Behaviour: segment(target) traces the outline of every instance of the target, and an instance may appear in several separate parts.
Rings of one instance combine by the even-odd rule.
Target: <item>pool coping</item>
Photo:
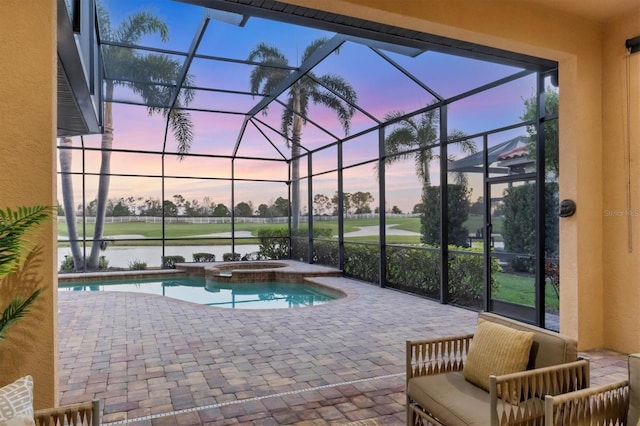
[[[175,266],[191,275],[201,276],[221,282],[244,282],[248,281],[255,282],[277,281],[294,283],[303,281],[304,279],[323,276],[336,277],[343,277],[343,271],[332,267],[321,265],[304,263],[292,260],[261,260],[257,261],[244,261],[189,263],[179,263]],[[222,271],[230,271],[230,275],[221,275]]]
[[[184,271],[176,269],[170,270],[159,270],[136,270],[114,271],[89,272],[79,273],[72,273],[58,274],[58,282],[73,282],[84,281],[88,279],[102,280],[137,278],[142,278],[172,276],[181,276],[186,275]]]

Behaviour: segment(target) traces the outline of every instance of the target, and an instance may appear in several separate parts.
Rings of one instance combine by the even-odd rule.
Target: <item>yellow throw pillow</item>
[[[15,417],[23,415],[33,417],[33,381],[31,376],[25,376],[10,384],[0,388],[0,423],[9,421]]]
[[[466,380],[488,391],[489,387],[489,375],[497,376],[526,370],[528,362],[534,333],[521,331],[499,324],[479,319],[463,370],[463,374]]]

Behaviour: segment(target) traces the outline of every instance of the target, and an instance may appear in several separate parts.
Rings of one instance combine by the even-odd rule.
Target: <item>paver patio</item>
[[[275,310],[235,310],[209,307],[160,296],[113,292],[64,292],[59,294],[60,404],[66,404],[98,398],[102,401],[103,423],[146,425],[236,424],[275,425],[287,424],[332,425],[376,417],[381,424],[405,424],[404,368],[406,340],[471,332],[475,327],[477,313],[345,278],[317,278],[321,282],[343,289],[350,296],[341,300],[315,307]],[[626,378],[626,355],[608,351],[593,351],[586,354],[592,361],[592,383],[597,384]]]

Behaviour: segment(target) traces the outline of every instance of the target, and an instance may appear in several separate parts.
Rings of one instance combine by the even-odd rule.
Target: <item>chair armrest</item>
[[[454,336],[424,340],[406,342],[406,378],[407,382],[414,377],[437,374],[454,371],[461,371],[473,337],[473,333],[468,335]]]
[[[100,405],[99,400],[94,400],[90,402],[71,404],[58,407],[38,410],[34,411],[34,418],[36,426],[64,426],[62,425],[76,426],[81,425],[96,426],[100,426]]]
[[[557,365],[498,376],[490,375],[490,399],[491,425],[510,424],[519,422],[540,419],[544,414],[544,398],[548,395],[556,395],[588,388],[590,379],[589,362],[585,359]]]
[[[552,426],[559,425],[570,426],[588,424],[625,424],[629,402],[629,380],[625,380],[614,383],[553,396],[548,394],[545,399],[545,426]]]

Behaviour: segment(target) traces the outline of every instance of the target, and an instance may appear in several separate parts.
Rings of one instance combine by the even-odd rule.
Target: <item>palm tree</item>
[[[189,105],[194,95],[192,90],[181,90],[174,106],[161,107],[157,105],[167,105],[174,91],[178,77],[182,70],[182,64],[165,54],[150,53],[145,55],[135,50],[107,44],[102,46],[103,56],[107,74],[113,78],[105,81],[105,99],[112,99],[115,86],[125,87],[141,97],[145,103],[149,114],[160,113],[166,118],[178,145],[177,150],[180,157],[189,151],[193,138],[193,126],[190,115],[179,107]],[[112,27],[109,15],[105,8],[99,5],[98,10],[101,39],[127,45],[136,45],[144,35],[158,34],[163,42],[168,41],[168,27],[163,21],[146,11],[137,12],[126,18],[116,28]],[[101,165],[97,199],[96,218],[91,252],[86,268],[90,270],[97,269],[109,191],[111,150],[113,145],[113,123],[112,102],[105,102],[104,113],[104,130],[101,143]],[[192,86],[193,77],[187,74],[183,85]],[[78,244],[77,236],[69,233],[70,244]],[[78,249],[73,251],[76,270],[84,269],[76,263],[82,259],[75,259]],[[63,194],[70,194],[72,188],[63,186]]]
[[[67,233],[74,263],[76,270],[83,269],[84,262],[83,257],[78,240],[78,236],[76,224],[76,215],[73,188],[73,177],[69,172],[71,171],[72,157],[73,150],[71,149],[73,142],[71,138],[67,137],[60,138],[59,160],[61,172],[61,186],[64,210],[67,227]]]
[[[354,106],[357,101],[357,96],[353,87],[340,76],[333,74],[326,74],[318,76],[310,72],[296,81],[289,89],[287,106],[282,113],[281,130],[291,150],[292,165],[291,174],[292,183],[291,189],[292,229],[298,229],[298,217],[300,209],[299,180],[299,163],[301,136],[302,129],[305,124],[310,102],[323,105],[332,110],[336,113],[345,133],[348,134],[351,120],[355,112]],[[250,76],[251,92],[270,94],[289,74],[287,57],[276,47],[270,46],[264,43],[259,43],[249,54],[248,60],[261,63],[254,68]],[[319,38],[307,46],[301,58],[303,63],[319,48],[329,40],[325,38]],[[266,107],[262,113],[268,113]]]
[[[422,241],[426,243],[437,244],[439,240],[440,226],[441,221],[438,214],[434,216],[429,208],[434,203],[439,204],[439,194],[431,189],[431,181],[429,171],[431,161],[441,158],[432,149],[440,144],[439,125],[439,108],[433,108],[415,116],[409,117],[402,111],[393,111],[385,116],[385,122],[393,122],[398,121],[398,125],[389,133],[385,140],[385,166],[400,160],[413,158],[417,175],[422,182],[422,206],[421,223]],[[466,242],[468,232],[462,226],[461,216],[455,213],[466,209],[456,208],[455,200],[466,200],[467,188],[467,180],[464,173],[455,173],[454,178],[458,187],[449,187],[449,195],[458,194],[462,196],[454,196],[449,199],[450,209],[448,224],[450,242],[461,246]],[[463,132],[456,130],[451,130],[447,139],[457,141],[463,152],[471,154],[476,152],[476,146],[472,140],[466,139]],[[446,161],[451,162],[455,158],[449,157]],[[468,211],[463,214],[466,220]],[[468,201],[463,203],[468,206]]]
[[[384,116],[385,122],[399,121],[397,126],[385,137],[385,148],[386,154],[385,165],[389,165],[397,161],[414,158],[416,173],[422,184],[424,194],[431,185],[429,170],[431,161],[441,158],[433,152],[433,148],[439,145],[439,110],[434,108],[412,117],[407,117],[404,111],[393,111]],[[463,152],[471,154],[476,152],[476,145],[470,140],[464,139],[464,133],[453,129],[449,134],[449,140],[456,140],[463,139],[458,142]],[[466,185],[466,177],[462,174],[455,174],[456,182],[462,185]]]

